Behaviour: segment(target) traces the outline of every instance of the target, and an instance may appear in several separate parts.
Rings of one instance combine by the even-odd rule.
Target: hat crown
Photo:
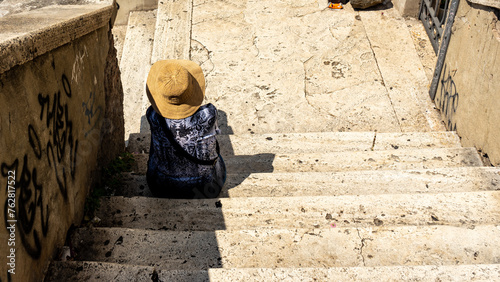
[[[179,119],[187,117],[193,114],[200,106],[203,101],[205,92],[205,79],[201,67],[193,61],[185,60],[162,60],[153,64],[148,75],[146,85],[146,93],[151,104],[155,110],[163,116],[170,119]]]
[[[172,104],[182,104],[182,96],[188,89],[191,83],[190,80],[190,76],[187,70],[181,66],[177,64],[171,65],[166,65],[159,74],[157,78],[158,88],[165,98],[169,100]]]

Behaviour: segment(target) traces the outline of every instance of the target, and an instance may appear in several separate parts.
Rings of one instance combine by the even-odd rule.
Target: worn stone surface
[[[190,59],[191,37],[191,29],[193,5],[193,0],[164,0],[158,2],[158,19],[156,22],[156,26],[155,37],[151,61],[152,65],[159,60],[172,59]]]
[[[428,81],[431,82],[433,77],[435,66],[436,68],[437,57],[424,27],[422,23],[419,19],[411,17],[405,17],[405,21],[411,35],[414,45],[423,67]]]
[[[63,280],[69,277],[74,281],[104,280],[150,282],[154,276],[161,281],[176,281],[180,282],[203,281],[274,281],[278,282],[285,281],[371,281],[375,278],[385,281],[436,281],[440,280],[447,281],[494,281],[500,279],[500,267],[495,264],[469,265],[403,266],[366,267],[301,268],[247,268],[243,269],[233,268],[214,268],[206,270],[165,270],[158,270],[153,267],[124,265],[111,263],[83,262],[56,263],[52,269],[54,280]]]
[[[145,179],[149,135],[143,133],[130,135],[129,150],[136,153],[137,163],[133,172],[126,174],[126,185],[112,197],[105,198],[97,217],[101,228],[78,228],[70,239],[76,255],[70,263],[53,263],[52,277],[79,277],[92,280],[97,274],[117,280],[224,281],[380,280],[437,279],[496,279],[500,245],[498,220],[500,174],[497,168],[483,167],[477,152],[471,148],[461,148],[456,134],[439,132],[444,129],[424,90],[429,82],[405,20],[390,6],[355,12],[349,3],[343,10],[330,10],[320,1],[195,1],[162,1],[158,16],[160,31],[176,26],[175,32],[155,36],[168,56],[185,56],[188,44],[191,59],[200,63],[207,77],[207,102],[214,103],[219,110],[219,124],[224,134],[220,140],[229,175],[220,199],[169,200],[151,198]],[[63,276],[61,268],[76,272],[76,276]],[[192,36],[186,44],[186,28]]]
[[[221,197],[285,197],[338,195],[366,195],[370,194],[429,193],[458,192],[490,190],[500,190],[500,178],[499,169],[483,167],[460,167],[458,168],[443,168],[416,170],[395,171],[391,170],[371,171],[323,172],[295,173],[274,173],[228,174],[227,182],[221,193]],[[128,173],[125,177],[124,187],[115,192],[115,195],[128,197],[139,196],[152,197],[146,182],[145,175],[136,175]]]
[[[124,119],[123,90],[117,56],[117,51],[114,47],[114,41],[111,29],[108,33],[109,47],[107,56],[104,76],[105,104],[103,115],[103,124],[101,130],[101,141],[99,155],[99,163],[101,167],[105,167],[120,154],[125,151],[125,143],[123,138],[124,134]]]
[[[111,3],[106,3],[100,4],[78,5],[55,5],[23,13],[15,14],[0,18],[0,73],[4,72],[17,65],[25,63],[49,51],[68,43],[76,38],[80,37],[108,24],[115,8]]]
[[[143,0],[139,1],[135,0],[116,0],[119,7],[115,23],[119,25],[127,25],[129,18],[130,12],[137,11],[142,11],[153,10],[157,8],[158,4],[158,0]]]
[[[207,77],[207,102],[213,102],[221,111],[221,127],[225,133],[243,133],[250,129],[257,133],[283,132],[338,131],[368,131],[376,129],[380,131],[428,131],[430,125],[420,112],[418,119],[413,118],[406,123],[412,128],[402,128],[397,117],[411,119],[403,114],[408,111],[416,112],[420,109],[416,102],[405,104],[406,108],[393,108],[392,97],[377,64],[378,60],[370,43],[371,39],[367,24],[378,30],[380,23],[363,23],[348,4],[342,12],[325,9],[319,1],[298,1],[291,5],[275,1],[257,2],[245,1],[237,3],[219,2],[195,2],[193,10],[192,45],[191,58],[201,64]],[[395,47],[406,51],[405,56],[412,56],[415,52],[396,42],[389,40]],[[414,84],[425,86],[418,79]],[[399,70],[393,74],[403,75]],[[380,12],[370,11],[375,15]],[[219,38],[225,39],[222,43]]]
[[[127,198],[121,197],[104,198],[97,216],[102,219],[99,226],[108,227],[117,227],[141,229],[183,231],[187,230],[194,231],[262,229],[285,229],[306,228],[327,229],[341,227],[410,226],[433,225],[471,226],[482,224],[494,224],[500,220],[500,191],[481,191],[460,193],[393,194],[321,196],[309,197],[246,197],[219,199],[175,200],[140,197]]]
[[[420,169],[444,167],[481,166],[482,162],[474,148],[438,148],[434,149],[426,149],[416,150],[408,149],[381,151],[328,152],[320,153],[304,153],[278,154],[268,153],[249,155],[242,155],[228,156],[224,158],[228,173],[243,173],[247,174],[256,173],[289,172],[325,172],[344,171],[367,170],[391,170]],[[146,154],[135,154],[136,163],[133,168],[134,173],[145,174],[147,169],[147,163],[149,156]]]
[[[121,76],[124,92],[125,135],[124,138],[127,142],[131,133],[137,133],[141,132],[141,124],[145,118],[147,98],[145,90],[147,86],[145,82],[151,66],[151,54],[153,46],[154,36],[154,31],[156,20],[156,11],[137,11],[130,14],[128,26],[120,64],[121,72]]]
[[[480,5],[488,7],[497,8],[495,9],[500,9],[500,1],[498,0],[468,0],[469,2]]]
[[[309,153],[325,151],[359,151],[400,149],[419,148],[461,147],[459,138],[454,132],[428,132],[398,133],[354,132],[321,132],[319,133],[310,133],[256,134],[224,135],[217,136],[221,151],[221,156],[246,155],[265,153]],[[129,140],[127,150],[132,153],[149,153],[151,138],[149,133],[143,134],[133,134]]]
[[[428,129],[437,130],[444,130],[444,126],[440,120],[438,113],[432,105],[428,93],[429,82],[427,79],[421,60],[417,54],[406,23],[393,8],[382,11],[360,11],[359,14],[369,38],[371,47],[377,59],[377,63],[384,81],[385,86],[397,117],[403,131],[420,131],[423,125],[428,125]],[[415,105],[410,107],[407,105]]]
[[[120,64],[122,52],[123,52],[124,42],[126,36],[127,26],[128,25],[114,25],[112,29],[112,31],[114,39],[114,45],[116,50],[116,55],[118,62],[118,64]]]
[[[156,267],[162,269],[170,269],[199,270],[213,268],[251,268],[274,267],[329,267],[392,266],[470,264],[478,264],[498,261],[500,254],[500,227],[493,225],[480,225],[473,227],[437,226],[405,226],[391,227],[379,226],[363,228],[297,229],[273,229],[199,231],[157,231],[114,228],[78,229],[71,240],[78,254],[76,260],[83,260],[122,263]],[[149,251],[130,252],[132,250],[145,250]]]

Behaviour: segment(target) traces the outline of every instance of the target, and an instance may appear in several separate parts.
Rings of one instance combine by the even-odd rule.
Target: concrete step
[[[431,149],[406,149],[375,151],[331,152],[296,154],[259,154],[251,155],[231,156],[223,157],[229,173],[260,173],[283,172],[327,172],[342,171],[365,170],[391,170],[421,169],[443,167],[478,166],[482,166],[482,161],[474,148],[435,148]],[[146,174],[148,154],[137,154],[134,169],[135,173],[142,174]]]
[[[151,65],[157,61],[167,59],[190,59],[191,37],[191,25],[192,19],[193,1],[185,0],[163,0],[158,2],[158,18],[156,22],[154,44],[151,61]]]
[[[95,261],[148,266],[153,266],[159,269],[199,270],[216,268],[333,267],[444,265],[475,264],[497,264],[500,257],[500,225],[482,225],[463,227],[435,225],[437,226],[408,226],[388,227],[384,226],[363,228],[295,229],[267,229],[227,231],[157,231],[120,228],[101,228],[77,229],[73,235],[71,240],[77,254],[75,259],[81,261]]]
[[[401,133],[352,132],[319,132],[315,133],[259,134],[219,135],[218,138],[223,156],[237,155],[246,155],[264,153],[273,153],[277,154],[286,153],[306,153],[330,151],[358,151],[421,148],[461,147],[459,138],[455,132],[445,131],[447,132],[423,132]],[[149,153],[150,142],[150,133],[139,133],[132,134],[128,144],[127,150],[132,153]]]
[[[398,171],[394,170],[364,171],[289,173],[274,173],[228,174],[226,183],[219,197],[272,197],[297,196],[346,195],[416,193],[464,192],[469,191],[496,190],[500,189],[500,168],[488,167],[458,167],[456,168],[442,168]],[[118,196],[152,196],[148,188],[145,175],[136,175],[127,172],[124,176],[124,183],[120,190],[114,194]]]
[[[122,57],[123,47],[126,35],[127,27],[128,26],[124,24],[122,25],[117,25],[115,24],[112,29],[112,31],[114,39],[114,45],[116,49],[117,55],[118,64],[120,65],[120,62]]]
[[[124,94],[124,98],[125,140],[127,141],[131,133],[141,132],[141,123],[147,123],[144,117],[148,103],[145,91],[145,82],[150,68],[151,54],[153,46],[154,33],[156,21],[156,10],[152,11],[135,11],[130,13],[120,64],[121,76]]]
[[[397,116],[403,132],[419,130],[427,123],[432,130],[437,130],[443,126],[439,113],[429,98],[428,93],[430,82],[427,78],[419,55],[416,51],[407,23],[397,10],[388,8],[382,15],[377,11],[359,10],[358,15],[363,25],[374,54],[377,60],[377,64],[384,82],[385,87],[390,98],[392,106]]]
[[[479,224],[493,224],[500,221],[500,191],[482,191],[477,192],[426,194],[396,194],[349,196],[280,197],[246,197],[235,198],[178,200],[138,197],[127,198],[121,197],[107,197],[102,199],[97,215],[101,219],[100,226],[107,227],[119,227],[139,229],[183,231],[199,231],[259,229],[293,229],[297,228],[326,229],[338,227],[348,228],[384,226],[389,227],[403,225],[436,225],[471,226]]]
[[[253,281],[257,282],[266,281],[280,282],[285,281],[417,281],[500,281],[500,266],[496,264],[447,265],[427,266],[399,266],[312,268],[247,268],[243,269],[227,268],[213,268],[205,270],[168,270],[156,269],[155,267],[117,264],[113,263],[69,261],[67,262],[53,262],[49,272],[49,277],[44,281],[92,281],[152,281],[154,276],[160,281],[174,281],[181,282],[204,281]]]

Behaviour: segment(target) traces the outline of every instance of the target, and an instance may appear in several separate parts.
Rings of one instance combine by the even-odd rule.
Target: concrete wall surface
[[[397,10],[398,10],[401,15],[401,16],[408,17],[418,18],[418,15],[421,1],[419,0],[392,0],[393,4]]]
[[[459,7],[452,30],[452,34],[443,69],[440,76],[435,101],[449,130],[456,130],[461,139],[464,146],[474,146],[489,156],[493,165],[500,166],[500,36],[500,23],[494,9],[470,3],[466,1],[460,1]]]
[[[129,13],[132,11],[141,11],[152,10],[157,9],[158,5],[158,0],[117,0],[118,6],[119,7],[115,23],[117,25],[125,25],[128,23]]]
[[[114,5],[103,5],[62,7],[53,6],[5,17],[0,20],[0,57],[10,59],[2,62],[0,69],[0,104],[3,108],[0,114],[0,281],[41,281],[48,263],[58,252],[58,248],[64,244],[67,232],[72,224],[78,224],[83,216],[83,207],[90,188],[97,179],[102,151],[113,151],[115,155],[123,145],[123,112],[121,103],[111,100],[122,95],[117,66],[111,34],[111,18]],[[101,143],[114,144],[111,149],[102,148]],[[45,42],[53,49],[37,45]],[[113,103],[119,109],[107,110]],[[107,159],[113,157],[108,152]]]

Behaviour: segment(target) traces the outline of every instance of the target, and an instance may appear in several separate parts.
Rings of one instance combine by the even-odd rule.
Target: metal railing
[[[450,0],[422,0],[420,10],[419,17],[421,21],[422,21],[436,54],[438,53],[440,43],[442,39],[444,31],[444,26],[448,12]]]

